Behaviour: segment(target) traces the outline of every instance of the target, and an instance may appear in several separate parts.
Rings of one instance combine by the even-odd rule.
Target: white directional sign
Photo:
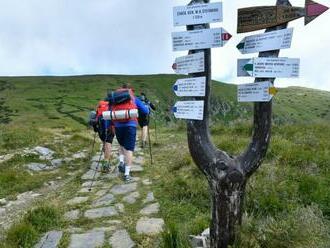
[[[299,77],[299,71],[300,59],[284,58],[259,57],[258,58],[244,59],[238,60],[238,65],[237,76],[250,76],[258,78],[277,78],[275,77],[284,78],[290,78]]]
[[[228,40],[232,37],[227,31],[222,28],[216,28],[214,29],[203,29],[190,31],[180,32],[173,32],[172,37],[173,51],[180,51],[198,49],[205,49],[210,48],[221,47],[225,45]]]
[[[203,120],[204,105],[204,101],[177,101],[173,108],[174,116],[179,119],[184,119],[199,120]]]
[[[173,89],[176,95],[181,97],[184,96],[205,96],[206,77],[194,77],[196,78],[191,78],[181,79],[177,80],[175,84],[173,85]]]
[[[200,53],[191,54],[186,56],[176,58],[175,62],[172,67],[175,72],[179,74],[186,74],[193,73],[204,72],[204,52],[200,52]]]
[[[218,3],[200,4],[174,7],[173,10],[173,14],[174,26],[186,25],[190,25],[206,23],[222,22],[223,17],[222,16],[222,3],[220,2],[216,2]]]
[[[237,49],[243,54],[254,53],[273,50],[290,48],[293,32],[293,28],[288,28],[290,29],[285,29],[276,31],[259,34],[246,37],[237,45]]]
[[[261,82],[248,84],[238,85],[237,98],[238,96],[238,102],[269,102],[276,93],[277,92],[272,83],[268,81],[264,81],[266,82]]]

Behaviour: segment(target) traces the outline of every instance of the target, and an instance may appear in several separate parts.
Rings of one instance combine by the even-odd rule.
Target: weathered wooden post
[[[194,50],[190,50],[188,54],[204,54],[204,69],[200,70],[196,65],[192,66],[194,73],[190,73],[191,78],[186,81],[182,88],[182,93],[178,88],[180,82],[176,82],[174,90],[178,96],[191,96],[193,101],[189,102],[176,117],[187,119],[187,132],[189,149],[195,163],[207,178],[210,188],[212,204],[212,220],[210,228],[211,247],[220,248],[225,248],[234,243],[237,233],[237,228],[241,223],[243,202],[247,180],[259,167],[266,154],[271,135],[271,126],[272,104],[270,92],[266,98],[254,103],[254,112],[253,133],[250,144],[242,154],[236,157],[231,156],[224,151],[217,149],[211,141],[209,127],[209,117],[211,85],[211,49],[198,49],[197,44]],[[238,27],[238,32],[246,32],[266,28],[266,33],[286,28],[289,21],[305,16],[305,25],[327,9],[326,7],[307,0],[305,8],[291,7],[289,0],[276,0],[276,6],[244,8],[239,10]],[[279,50],[266,48],[259,53],[259,57],[278,57]],[[255,76],[255,85],[261,82],[269,84],[270,89],[275,90],[272,86],[276,76],[269,78]],[[201,24],[187,25],[187,31],[210,29],[208,22]],[[209,3],[209,0],[192,0],[188,6]],[[283,33],[283,40],[291,44],[281,44],[287,48],[291,45],[292,32],[288,39]],[[183,46],[184,35],[176,41],[173,37],[173,45]],[[299,68],[299,59],[297,65],[293,65],[290,73],[294,76],[298,76],[299,72],[294,72],[295,66]],[[205,82],[205,94],[198,91],[196,86],[204,85]],[[176,15],[190,15],[187,11],[180,11]],[[309,13],[308,4],[313,4],[313,9]],[[180,72],[186,72],[187,62]],[[230,37],[220,37],[227,41]],[[177,64],[174,64],[173,69],[177,69]],[[198,111],[197,105],[203,109]],[[190,13],[193,15],[193,7]],[[199,60],[195,56],[193,60]],[[243,67],[247,70],[252,68]],[[196,110],[189,109],[190,106]],[[196,104],[203,103],[203,105]]]

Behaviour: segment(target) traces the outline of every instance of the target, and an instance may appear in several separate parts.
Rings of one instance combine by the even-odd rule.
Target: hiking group
[[[103,144],[104,160],[98,162],[101,166],[101,171],[106,172],[110,171],[112,154],[112,143],[115,136],[120,146],[119,151],[119,162],[118,169],[120,173],[123,173],[123,178],[125,182],[131,181],[130,171],[132,166],[133,154],[136,143],[137,125],[139,124],[142,129],[141,134],[141,146],[143,149],[146,145],[148,133],[149,118],[151,110],[155,110],[155,106],[147,99],[145,94],[143,93],[138,97],[134,96],[134,91],[129,84],[123,84],[122,87],[109,93],[105,99],[99,102],[96,111],[92,111],[90,117],[89,124],[93,127],[94,131],[98,133],[99,137]]]

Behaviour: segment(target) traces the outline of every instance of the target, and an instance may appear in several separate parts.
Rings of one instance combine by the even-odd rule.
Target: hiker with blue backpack
[[[139,98],[135,97],[133,90],[129,84],[123,84],[122,87],[113,92],[109,93],[107,98],[110,104],[110,111],[104,113],[105,119],[111,119],[114,125],[115,129],[115,133],[116,137],[124,156],[124,162],[120,162],[118,167],[120,172],[124,173],[123,179],[126,183],[132,180],[130,176],[130,169],[131,169],[136,140],[136,134],[138,121],[137,117],[139,112],[145,115],[149,115],[150,111]]]
[[[145,114],[141,111],[139,111],[138,123],[142,130],[141,133],[141,148],[145,148],[146,147],[148,132],[149,121],[150,117],[149,119],[150,114]],[[154,112],[156,109],[155,105],[146,97],[145,93],[141,92],[139,98],[144,105],[145,105],[149,110],[150,113],[152,109]]]

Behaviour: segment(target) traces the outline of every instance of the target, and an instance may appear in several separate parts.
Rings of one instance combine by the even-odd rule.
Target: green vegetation
[[[22,167],[29,162],[38,162],[40,158],[33,156],[24,156],[19,153],[20,149],[41,145],[55,150],[58,157],[62,158],[88,147],[92,140],[85,127],[88,111],[94,108],[97,101],[103,98],[107,90],[115,88],[124,82],[131,82],[137,92],[144,91],[151,100],[159,103],[159,109],[153,118],[157,120],[158,139],[153,148],[155,163],[145,172],[154,180],[155,196],[159,200],[167,228],[163,235],[162,247],[189,247],[187,238],[189,234],[200,234],[210,223],[210,202],[207,181],[192,161],[187,147],[185,123],[174,119],[170,110],[176,99],[170,87],[179,76],[169,75],[135,76],[105,76],[0,78],[0,155],[19,152],[14,157],[0,165],[0,197],[12,197],[22,192],[39,188],[46,181],[59,176],[65,177],[68,171],[75,171],[85,166],[85,161],[79,160],[52,173],[44,172],[31,175]],[[330,154],[330,92],[320,91],[296,87],[290,87],[285,89],[280,89],[274,100],[272,139],[265,161],[261,167],[251,178],[247,186],[244,217],[239,239],[234,247],[271,247],[300,247],[330,247],[330,172],[329,168]],[[240,154],[250,140],[252,104],[238,104],[236,100],[236,86],[213,82],[212,115],[212,139],[218,147],[234,155]],[[41,233],[52,227],[62,225],[57,212],[33,210],[33,214],[29,214],[19,223],[9,230],[7,241],[12,247],[31,247]],[[125,219],[125,224],[131,223],[138,216],[131,216]],[[56,137],[62,139],[61,143],[54,142]],[[87,221],[81,225],[88,227],[90,223]],[[66,248],[67,240],[61,245]],[[137,240],[142,244],[149,241]],[[134,239],[140,239],[132,234]]]

